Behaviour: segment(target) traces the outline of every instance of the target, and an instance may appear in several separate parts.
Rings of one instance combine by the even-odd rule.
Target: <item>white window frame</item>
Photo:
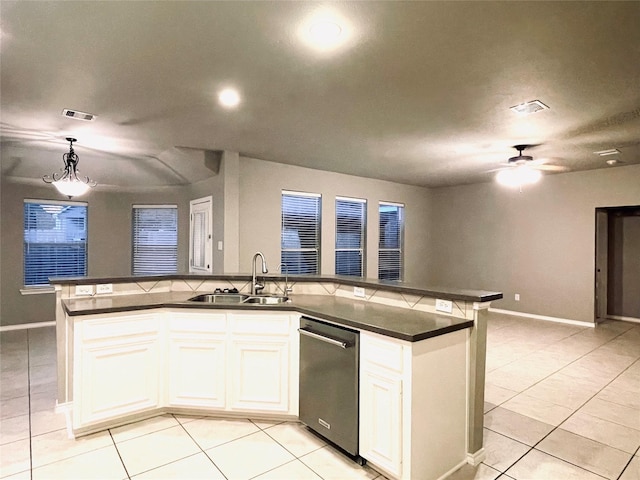
[[[177,252],[178,230],[178,212],[177,205],[171,204],[166,204],[162,205],[132,205],[132,256],[131,271],[134,276],[156,275],[177,273]],[[166,210],[170,209],[175,211],[175,229],[163,234],[161,238],[165,245],[144,244],[136,240],[142,234],[142,230],[137,229],[137,214],[136,210]],[[162,253],[161,249],[168,247],[173,250],[173,254]],[[157,268],[151,268],[152,263]]]
[[[320,273],[321,263],[321,230],[322,218],[321,214],[322,206],[322,198],[321,194],[286,190],[282,190],[281,197],[281,264],[287,266],[282,268],[292,274],[309,275],[316,275]],[[315,218],[315,243],[313,247],[287,247],[283,246],[287,243],[286,237],[291,235],[291,233],[287,234],[286,230],[292,231],[295,230],[295,235],[298,236],[297,229],[285,228],[288,226],[297,226],[293,223],[285,224],[284,207],[285,197],[297,197],[301,199],[313,199],[317,202],[317,206]],[[297,253],[301,255],[308,252],[315,252],[316,263],[315,267],[315,271],[299,271],[294,263],[290,261],[287,265],[286,253]],[[298,237],[298,242],[302,242]]]
[[[401,203],[389,202],[381,201],[378,208],[379,216],[378,222],[379,226],[378,265],[378,278],[384,280],[392,280],[403,281],[404,277],[404,244],[405,212],[405,205]],[[380,212],[383,207],[397,207],[399,212],[398,217],[398,247],[386,247],[382,245],[383,239],[385,237],[382,233],[382,229]],[[397,265],[388,263],[384,259],[386,253],[398,252],[398,257],[399,261],[397,266],[398,272],[398,278],[389,278],[385,276],[381,276],[382,271],[386,268],[388,270]]]
[[[348,275],[360,277],[365,277],[366,267],[366,256],[367,204],[367,200],[358,198],[337,196],[335,208],[336,216],[336,233],[335,256],[335,273],[338,275]],[[359,217],[360,223],[360,231],[358,232],[352,229],[348,232],[353,234],[359,233],[359,247],[343,247],[339,245],[339,234],[347,232],[340,232],[341,228],[338,213],[338,206],[339,202],[361,205],[361,216]],[[339,273],[339,252],[353,252],[359,252],[360,260],[360,272],[356,275],[344,273]]]
[[[46,289],[50,286],[49,282],[30,283],[29,277],[38,275],[38,270],[51,270],[49,263],[48,268],[37,269],[33,272],[28,271],[27,260],[27,251],[34,245],[50,244],[67,245],[74,248],[80,246],[83,253],[83,267],[67,273],[63,271],[73,269],[61,262],[58,267],[54,267],[55,273],[50,277],[86,277],[88,268],[88,204],[84,202],[31,199],[23,199],[23,283],[24,287],[23,293],[27,293]],[[84,208],[84,227],[80,239],[69,240],[68,235],[72,231],[63,226],[62,219],[58,218],[59,213],[49,213],[45,207],[50,207],[64,212],[65,207],[79,207]],[[24,224],[24,216],[26,212],[27,205],[42,205],[46,216],[48,212],[59,228],[51,229],[40,229],[26,228],[31,225]]]

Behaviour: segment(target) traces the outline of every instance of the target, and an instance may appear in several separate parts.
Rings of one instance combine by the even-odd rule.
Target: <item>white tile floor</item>
[[[450,480],[485,479],[599,479],[640,480],[640,325],[610,321],[593,329],[491,314],[489,323],[485,423],[486,460],[475,469],[467,465],[451,476]],[[384,479],[376,472],[350,461],[298,424],[165,415],[69,441],[63,415],[55,414],[55,344],[53,327],[0,333],[0,479],[250,479]]]

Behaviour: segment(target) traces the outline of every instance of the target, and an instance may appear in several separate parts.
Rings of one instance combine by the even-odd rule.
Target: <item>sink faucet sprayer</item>
[[[285,263],[281,263],[278,267],[279,272],[280,271],[281,273],[284,267],[285,274],[285,278],[284,293],[285,296],[292,292],[292,288],[288,285],[288,268],[286,264]]]
[[[260,256],[262,264],[261,269],[263,274],[268,273],[268,269],[266,263],[264,255],[260,252],[256,252],[253,257],[252,264],[252,277],[251,294],[256,295],[264,289],[264,284],[257,283],[256,272],[256,259]]]

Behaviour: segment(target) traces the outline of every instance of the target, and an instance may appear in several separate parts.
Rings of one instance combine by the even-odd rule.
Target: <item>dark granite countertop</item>
[[[334,275],[288,275],[289,283],[320,282],[329,282],[375,289],[426,296],[450,300],[457,300],[473,302],[485,302],[498,300],[504,297],[501,292],[496,292],[472,289],[464,289],[441,286],[425,285],[394,281],[389,281]],[[90,277],[64,278],[50,278],[50,284],[71,285],[136,282],[168,280],[188,280],[192,279],[209,280],[251,281],[251,274],[236,274],[199,275],[187,274],[180,274],[156,276]],[[273,280],[283,281],[286,275],[275,275],[258,276],[268,281]]]
[[[459,330],[472,327],[473,321],[451,316],[396,307],[326,295],[292,295],[289,302],[276,305],[261,306],[251,305],[207,304],[186,301],[194,295],[190,292],[157,293],[68,299],[62,300],[64,309],[69,316],[77,316],[121,312],[161,308],[180,308],[264,311],[292,311],[345,326],[376,333],[411,342],[415,342]]]

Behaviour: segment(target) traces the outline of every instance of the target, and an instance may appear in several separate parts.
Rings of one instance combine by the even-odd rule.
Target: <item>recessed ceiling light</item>
[[[299,25],[298,32],[299,37],[308,45],[314,49],[320,51],[331,51],[339,47],[347,42],[350,36],[348,23],[342,16],[335,12],[328,10],[316,11]]]
[[[339,38],[342,32],[342,27],[338,24],[332,21],[326,20],[321,20],[309,26],[309,33],[314,42],[323,45],[335,43],[339,41]]]
[[[615,165],[619,162],[618,161],[617,159],[610,159],[606,161],[607,164],[611,166]]]
[[[219,92],[218,98],[221,105],[228,108],[232,108],[237,106],[240,102],[240,96],[237,90],[231,88],[227,88]]]
[[[620,154],[620,152],[618,149],[614,148],[611,148],[613,149],[609,149],[595,152],[593,153],[597,155],[604,156]]]
[[[510,107],[511,110],[519,114],[523,115],[527,115],[541,111],[550,108],[539,100],[533,100],[514,106]]]

